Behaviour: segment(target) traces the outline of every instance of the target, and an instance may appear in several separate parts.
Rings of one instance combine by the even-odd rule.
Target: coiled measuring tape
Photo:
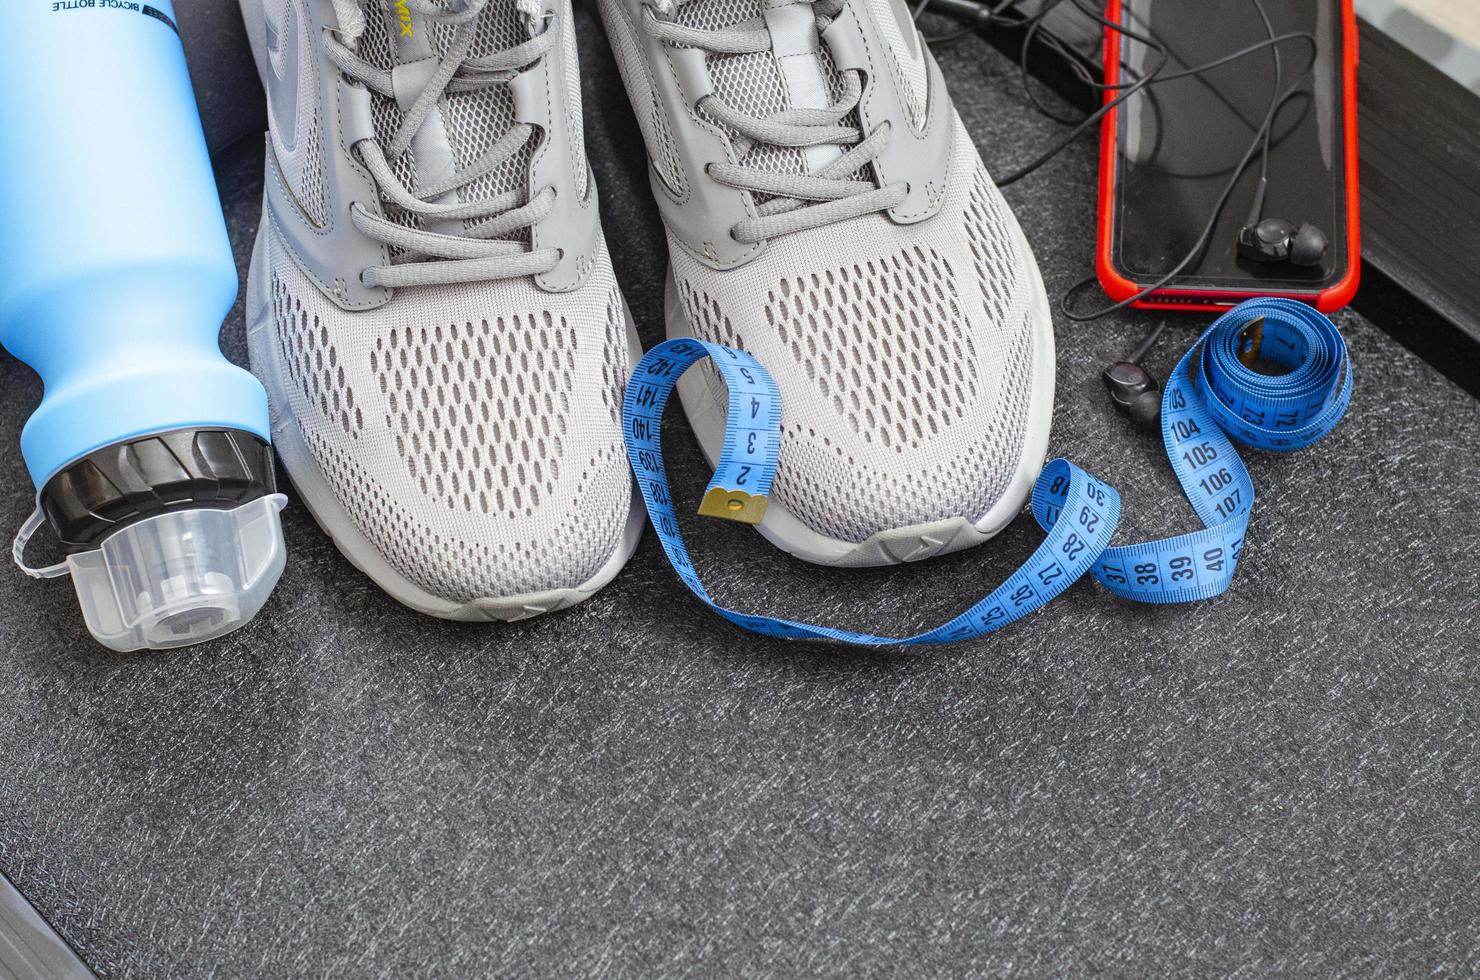
[[[1284,453],[1311,445],[1329,432],[1344,413],[1351,395],[1352,369],[1344,341],[1330,320],[1304,304],[1282,299],[1250,300],[1219,318],[1180,360],[1162,395],[1162,434],[1169,461],[1204,528],[1192,533],[1132,545],[1110,546],[1120,513],[1120,495],[1111,487],[1062,457],[1048,462],[1034,486],[1030,510],[1046,535],[1036,550],[1005,582],[966,611],[934,629],[908,637],[892,638],[731,610],[716,603],[707,592],[683,542],[666,475],[661,442],[661,416],[679,377],[702,358],[710,357],[729,391],[729,407],[722,452],[701,504],[700,514],[759,525],[774,476],[780,438],[781,398],[773,379],[748,353],[695,339],[670,340],[650,350],[636,367],[626,389],[622,414],[627,452],[652,524],[671,564],[690,591],[728,621],[762,635],[825,639],[864,646],[937,644],[970,639],[1000,629],[1052,600],[1087,572],[1118,596],[1149,603],[1187,602],[1220,594],[1231,584],[1254,500],[1254,487],[1231,439],[1255,448]],[[1252,369],[1258,360],[1278,364],[1286,373],[1271,376]]]

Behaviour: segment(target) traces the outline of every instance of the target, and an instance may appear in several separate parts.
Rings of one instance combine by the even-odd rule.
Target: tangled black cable
[[[1269,104],[1249,146],[1233,170],[1204,228],[1186,255],[1164,276],[1126,299],[1086,314],[1071,310],[1070,300],[1084,287],[1096,281],[1096,275],[1086,276],[1060,296],[1060,311],[1070,320],[1082,322],[1096,319],[1126,307],[1167,286],[1203,255],[1228,200],[1255,154],[1260,153],[1260,187],[1267,178],[1269,152],[1275,120],[1282,106],[1300,92],[1300,81],[1282,91],[1283,68],[1279,45],[1292,41],[1305,41],[1310,47],[1310,62],[1295,76],[1300,79],[1314,63],[1317,39],[1307,31],[1276,34],[1261,0],[1251,0],[1265,28],[1266,39],[1204,64],[1164,73],[1171,56],[1166,46],[1153,36],[1109,19],[1080,0],[1068,0],[1073,7],[1102,27],[1147,47],[1158,58],[1151,70],[1127,82],[1109,83],[1095,79],[1091,62],[1042,28],[1045,18],[1066,0],[1046,0],[1034,14],[1023,14],[1018,8],[1022,0],[999,0],[990,6],[973,0],[920,0],[913,12],[916,19],[933,7],[949,7],[949,14],[971,20],[970,24],[947,34],[924,37],[928,43],[939,46],[994,27],[1025,29],[1019,52],[1019,69],[1025,94],[1036,110],[1055,122],[1072,127],[1066,135],[1027,164],[995,181],[999,187],[1007,186],[1036,171],[1120,105],[1152,85],[1203,74],[1267,48],[1273,53],[1274,83]],[[1098,93],[1118,92],[1082,118],[1065,117],[1044,103],[1033,90],[1028,69],[1029,56],[1035,41],[1061,57],[1080,83]],[[1152,348],[1164,327],[1164,321],[1151,330],[1130,359],[1137,360]]]

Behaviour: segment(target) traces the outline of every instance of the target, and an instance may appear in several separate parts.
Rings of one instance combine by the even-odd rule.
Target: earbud
[[[1308,223],[1297,226],[1286,218],[1262,218],[1266,181],[1261,177],[1248,219],[1238,234],[1238,254],[1256,262],[1273,263],[1286,261],[1298,266],[1315,266],[1321,263],[1328,248],[1328,239],[1320,229]]]
[[[1328,249],[1329,243],[1325,234],[1318,228],[1305,222],[1299,228],[1290,244],[1289,261],[1296,265],[1305,266],[1315,266],[1320,264]]]
[[[1127,417],[1140,429],[1153,433],[1160,431],[1161,390],[1157,381],[1135,362],[1123,361],[1106,366],[1102,372],[1102,379],[1118,412]]]
[[[1327,238],[1320,229],[1308,223],[1295,226],[1293,222],[1282,218],[1268,218],[1242,228],[1239,233],[1238,250],[1241,256],[1256,261],[1270,263],[1286,261],[1299,266],[1315,266],[1320,264],[1328,248]]]

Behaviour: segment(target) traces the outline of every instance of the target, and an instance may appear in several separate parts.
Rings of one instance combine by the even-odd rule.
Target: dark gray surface
[[[209,149],[214,155],[246,136],[261,132],[267,124],[266,107],[237,0],[176,0],[174,7]]]
[[[1327,441],[1297,457],[1249,459],[1261,497],[1234,591],[1200,606],[1160,609],[1121,604],[1087,583],[1003,635],[931,654],[883,655],[759,640],[725,626],[682,592],[650,533],[616,583],[577,609],[513,627],[444,624],[396,607],[341,558],[299,506],[284,515],[292,560],[270,604],[251,626],[210,646],[151,656],[112,656],[89,643],[67,586],[0,574],[0,868],[99,972],[119,976],[832,974],[1474,974],[1480,969],[1477,699],[1480,408],[1357,314],[1342,315],[1359,382],[1349,416]],[[689,521],[696,556],[718,596],[752,607],[902,631],[938,621],[1003,578],[1039,537],[1028,518],[985,547],[904,570],[824,572],[779,555],[743,527]],[[1128,509],[1121,540],[1192,526],[1155,441],[1132,434],[1106,407],[1095,372],[1150,321],[1139,315],[1092,325],[1060,324],[1054,448],[1120,486]],[[598,30],[582,16],[588,135],[617,266],[646,345],[660,339],[663,249],[632,119]],[[1094,146],[1085,142],[1009,192],[1055,295],[1089,268]],[[962,113],[990,164],[1007,170],[1054,135],[1025,105],[1008,64],[974,41],[941,56]],[[260,153],[249,147],[219,169],[238,253],[245,263],[259,207]],[[40,390],[28,370],[0,363],[0,445],[12,446]],[[672,475],[691,514],[706,474],[681,420],[670,418]],[[7,454],[0,519],[13,528],[29,506],[19,452]],[[1154,364],[1163,373],[1205,318],[1179,318]],[[225,327],[226,349],[243,358],[240,310]]]

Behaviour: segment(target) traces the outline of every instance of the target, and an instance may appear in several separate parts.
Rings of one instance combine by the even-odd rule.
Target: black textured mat
[[[1480,406],[1355,313],[1338,318],[1356,356],[1357,388],[1349,415],[1328,440],[1294,458],[1249,457],[1260,500],[1233,592],[1195,607],[1155,608],[1118,603],[1088,582],[1004,634],[932,654],[874,654],[761,640],[727,627],[684,593],[649,534],[618,580],[584,606],[513,627],[446,624],[399,608],[343,560],[299,505],[284,514],[292,559],[276,593],[254,624],[211,646],[148,656],[112,656],[89,642],[68,587],[0,573],[0,867],[98,972],[111,976],[912,974],[1474,974],[1480,967],[1477,916],[1480,654]],[[696,555],[719,597],[757,608],[900,632],[936,622],[989,589],[1032,549],[1039,533],[1026,516],[988,546],[919,566],[880,571],[820,571],[780,555],[743,527],[691,520]],[[1122,488],[1127,508],[1122,540],[1193,527],[1156,440],[1133,434],[1107,407],[1096,372],[1151,322],[1141,314],[1088,325],[1059,324],[1055,448]],[[596,25],[581,14],[588,136],[617,267],[646,345],[660,340],[664,248],[630,111]],[[1008,192],[1055,296],[1089,269],[1095,147],[1086,141]],[[974,40],[940,54],[963,117],[994,169],[1024,163],[1057,132],[1026,106],[1009,63]],[[31,504],[16,439],[40,389],[29,370],[0,362],[2,526],[17,527]],[[260,147],[231,153],[219,172],[243,274],[260,207]],[[680,416],[670,414],[672,474],[691,514],[706,474]],[[1153,364],[1163,374],[1206,317],[1178,317]],[[245,360],[240,309],[225,327],[226,349]]]

